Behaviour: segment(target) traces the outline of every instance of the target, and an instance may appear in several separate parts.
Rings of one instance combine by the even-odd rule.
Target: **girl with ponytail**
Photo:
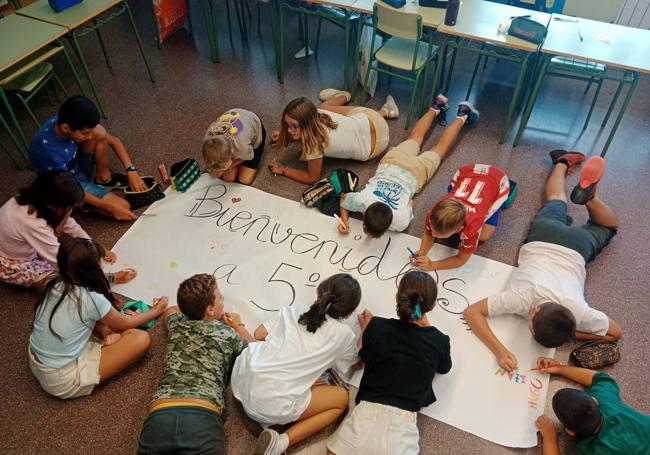
[[[283,434],[269,429],[262,431],[253,453],[270,455],[283,453],[288,447],[319,431],[338,419],[347,410],[348,394],[344,388],[318,384],[317,380],[328,368],[335,368],[341,372],[345,372],[358,363],[357,338],[352,328],[343,320],[350,316],[359,305],[362,292],[357,281],[349,274],[335,274],[318,285],[316,301],[310,306],[297,304],[281,308],[274,318],[255,329],[254,337],[260,342],[252,343],[240,354],[235,362],[231,378],[233,395],[239,401],[248,416],[263,425],[292,424]]]
[[[449,338],[429,323],[427,313],[434,308],[437,296],[437,285],[431,276],[421,271],[411,270],[402,277],[396,297],[396,311],[399,319],[389,319],[373,316],[367,312],[363,316],[366,327],[362,335],[362,343],[359,355],[365,367],[356,399],[357,406],[348,415],[327,444],[330,455],[367,454],[403,454],[414,455],[419,453],[419,435],[416,422],[418,410],[437,401],[431,385],[435,374],[446,374],[451,368],[450,345]]]

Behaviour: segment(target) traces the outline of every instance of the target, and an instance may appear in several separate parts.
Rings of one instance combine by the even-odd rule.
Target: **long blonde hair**
[[[278,145],[286,146],[292,141],[291,137],[288,133],[288,129],[284,120],[286,115],[297,120],[300,127],[301,137],[302,154],[307,155],[316,151],[321,152],[328,144],[329,139],[327,129],[332,130],[336,129],[338,125],[329,115],[318,112],[316,106],[308,99],[304,97],[300,97],[293,100],[287,104],[282,114],[280,134]]]

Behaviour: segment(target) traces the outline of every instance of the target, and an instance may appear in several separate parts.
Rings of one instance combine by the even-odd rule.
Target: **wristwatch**
[[[133,171],[133,172],[137,172],[137,167],[134,165],[132,164],[126,168],[126,171],[127,173]]]

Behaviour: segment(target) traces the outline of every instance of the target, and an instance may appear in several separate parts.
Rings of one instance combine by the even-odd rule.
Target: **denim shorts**
[[[531,223],[525,243],[538,241],[560,245],[573,250],[582,255],[586,262],[593,260],[618,232],[614,229],[605,227],[590,221],[581,226],[571,226],[572,221],[567,212],[567,204],[560,200],[546,201]]]
[[[176,406],[157,410],[150,413],[145,421],[140,435],[139,446],[137,450],[137,455],[192,454],[223,454],[225,438],[222,418],[220,414],[205,408],[194,406]]]
[[[77,165],[77,169],[74,174],[85,192],[89,193],[98,198],[101,199],[111,192],[111,190],[97,185],[92,182],[95,172],[94,153],[88,153],[78,150],[74,160]]]

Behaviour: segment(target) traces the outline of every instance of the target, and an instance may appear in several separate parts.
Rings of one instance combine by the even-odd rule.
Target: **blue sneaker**
[[[477,123],[479,119],[479,111],[468,101],[464,101],[460,103],[457,112],[457,116],[467,116],[467,119],[465,123],[466,126],[471,126]]]
[[[439,111],[440,113],[444,113],[449,107],[448,102],[448,98],[442,94],[439,94],[434,100],[432,105],[431,108],[432,109]]]

